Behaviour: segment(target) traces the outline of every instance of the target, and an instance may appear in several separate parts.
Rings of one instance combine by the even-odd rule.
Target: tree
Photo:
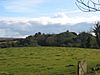
[[[76,0],[76,4],[79,9],[84,12],[96,11],[100,11],[100,0]],[[95,25],[94,30],[93,28],[93,32],[94,32],[96,36],[96,40],[99,47],[100,47],[100,22],[97,22]]]
[[[49,36],[46,40],[47,47],[48,46],[58,46],[57,38],[56,35],[51,35],[53,36]]]
[[[95,33],[98,46],[100,47],[100,22],[97,22],[95,25],[94,29],[93,30],[94,34]]]
[[[37,40],[35,40],[35,37],[30,35],[31,36],[26,37],[25,39],[21,39],[16,42],[18,43],[16,43],[18,47],[31,46],[38,46]]]
[[[31,36],[26,37],[25,42],[26,42],[26,46],[38,46],[37,40],[35,40],[34,36],[33,36],[29,35]]]
[[[76,4],[78,8],[82,11],[87,12],[94,11],[92,12],[96,11],[100,11],[100,0],[76,0],[75,4]]]
[[[77,40],[79,41],[80,45],[80,47],[86,48],[89,47],[87,48],[91,47],[91,39],[92,35],[88,33],[84,32],[82,32],[78,35]]]
[[[72,32],[67,31],[56,35],[57,39],[57,44],[58,42],[59,46],[72,46],[73,42],[73,39],[77,37],[77,35],[72,33]]]
[[[89,48],[91,47],[91,36],[88,36],[87,41],[86,39],[87,43],[86,41],[86,47]]]
[[[41,35],[41,32],[37,32],[39,33],[35,33],[34,37],[36,37],[36,38]]]

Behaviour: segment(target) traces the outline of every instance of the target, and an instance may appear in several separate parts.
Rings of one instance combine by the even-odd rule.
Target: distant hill
[[[9,38],[3,37],[1,38],[0,36],[0,41],[12,40],[17,40],[22,39],[24,38]]]

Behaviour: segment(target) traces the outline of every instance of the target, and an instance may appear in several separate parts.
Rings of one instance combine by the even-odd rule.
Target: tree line
[[[94,29],[92,29],[95,34],[95,36],[87,32],[82,32],[78,34],[77,33],[68,31],[68,30],[64,32],[57,34],[49,34],[42,33],[40,32],[34,34],[36,35],[31,35],[25,38],[26,39],[21,39],[5,40],[0,40],[0,46],[1,48],[12,47],[19,47],[34,46],[50,46],[65,47],[75,47],[90,48],[100,48],[100,22],[97,22],[94,27]]]

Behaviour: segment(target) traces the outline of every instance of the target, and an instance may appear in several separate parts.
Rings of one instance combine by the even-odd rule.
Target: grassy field
[[[88,65],[89,68],[93,67],[97,64],[100,64],[100,50],[98,49],[91,49],[75,48],[59,47],[26,47],[22,48],[8,48],[0,49],[0,73],[8,73],[16,75],[77,75],[77,64],[79,60],[81,60],[85,59],[87,61]]]

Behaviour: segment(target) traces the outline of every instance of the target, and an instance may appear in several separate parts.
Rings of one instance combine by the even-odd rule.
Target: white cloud
[[[69,30],[73,30],[77,32],[83,30],[88,30],[88,26],[89,27],[91,26],[91,22],[94,22],[98,20],[99,22],[99,16],[95,16],[87,17],[83,16],[79,17],[77,16],[75,17],[71,16],[70,18],[68,14],[68,16],[64,13],[57,13],[57,14],[53,16],[55,17],[51,17],[45,16],[35,18],[25,17],[0,17],[0,36],[8,37],[12,36],[10,37],[25,37],[25,36],[33,34],[40,31],[41,32],[45,32],[43,33],[49,32],[47,33],[51,32],[51,33],[55,32],[59,33],[57,32],[61,32],[68,29]],[[79,25],[80,24],[85,28],[81,29],[82,27],[81,28]],[[86,23],[81,23],[81,22],[85,22]],[[89,24],[86,22],[90,22]],[[75,25],[78,25],[78,27],[77,29],[77,26]]]
[[[100,16],[96,15],[92,16],[93,15],[89,16],[83,16],[85,15],[79,16],[72,16],[65,13],[67,12],[60,12],[56,13],[53,17],[45,16],[38,17],[34,18],[26,17],[0,17],[0,26],[1,30],[0,31],[3,33],[0,33],[0,36],[9,36],[7,35],[14,36],[20,36],[18,37],[29,35],[33,33],[38,32],[40,30],[44,32],[47,31],[45,32],[49,32],[49,29],[51,29],[47,27],[50,27],[50,25],[60,25],[60,26],[64,25],[66,26],[70,25],[71,26],[78,25],[78,23],[86,22],[80,25],[82,25],[82,26],[86,23],[95,23],[96,21],[100,21]],[[56,30],[59,31],[63,31],[59,29],[59,26],[58,29],[54,27],[54,29],[52,26],[51,31],[53,31],[53,28],[56,33]],[[80,26],[78,30],[76,28],[77,32],[79,30],[81,31],[83,29],[79,29],[81,28]],[[47,28],[48,29],[43,28],[45,25]],[[86,29],[85,26],[84,29]],[[73,27],[72,29],[74,29]],[[63,30],[63,27],[62,28]]]
[[[81,16],[70,16],[65,13],[66,12],[62,13],[64,12],[58,12],[60,13],[56,13],[54,16],[54,17],[43,16],[35,18],[25,17],[0,17],[0,21],[6,22],[8,24],[16,24],[20,23],[20,24],[25,26],[26,25],[33,25],[30,23],[34,23],[43,25],[54,24],[58,24],[62,25],[71,24],[72,25],[83,22],[94,23],[92,22],[100,21],[100,16],[96,15],[92,16],[83,16],[85,15]]]
[[[36,22],[44,25],[53,24],[62,24],[60,25],[73,24],[71,25],[83,22],[94,23],[96,21],[100,21],[100,16],[96,15],[92,16],[83,16],[85,15],[81,16],[70,16],[65,13],[61,12],[58,13],[54,15],[56,16],[52,17],[47,17],[43,16],[45,17],[41,17],[30,19]]]

